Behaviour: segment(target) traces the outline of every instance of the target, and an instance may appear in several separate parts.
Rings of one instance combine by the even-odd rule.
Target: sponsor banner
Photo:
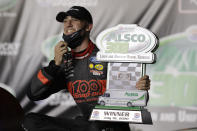
[[[163,111],[161,113],[159,110],[161,107],[154,108],[152,107],[153,108],[151,112],[153,121],[158,122],[171,122],[179,124],[184,123],[182,122],[193,124],[197,123],[197,108],[186,107],[182,108],[178,107],[168,107],[162,108]],[[165,112],[164,110],[166,108]]]
[[[116,121],[137,123],[142,123],[142,120],[141,111],[135,111],[119,110],[110,110],[98,109],[94,109],[92,112],[91,117],[90,115],[90,120],[106,121]]]
[[[7,17],[12,18],[17,16],[17,13],[15,12],[11,12],[7,10],[14,8],[13,7],[17,4],[15,3],[19,0],[0,0],[0,17],[5,17],[6,18]]]
[[[19,49],[21,45],[20,43],[0,43],[0,56],[14,56],[18,54],[19,50]]]
[[[196,98],[197,98],[196,94],[197,90],[196,86],[197,84],[197,48],[196,44],[197,40],[196,29],[197,31],[197,26],[193,25],[184,32],[168,36],[160,40],[160,47],[156,53],[158,57],[157,63],[151,66],[147,66],[147,71],[151,74],[150,76],[152,81],[151,85],[150,96],[151,98],[149,104],[152,106],[168,106],[191,107],[196,107],[197,103]]]
[[[148,109],[150,110],[152,118],[154,125],[153,127],[149,127],[141,125],[134,125],[141,130],[152,130],[156,131],[159,130],[163,131],[170,130],[175,130],[196,127],[197,119],[197,94],[196,96],[197,88],[196,89],[197,81],[197,45],[196,47],[197,39],[197,25],[191,25],[183,32],[164,37],[165,38],[160,39],[160,45],[159,49],[155,52],[157,56],[157,62],[153,65],[147,67],[147,71],[150,75],[151,83],[151,88],[149,92],[150,100],[149,98]],[[165,129],[162,127],[166,127]]]

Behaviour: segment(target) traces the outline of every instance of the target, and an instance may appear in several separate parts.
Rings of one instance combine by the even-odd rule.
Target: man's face
[[[84,27],[85,25],[85,21],[80,20],[72,17],[73,16],[67,16],[64,20],[64,34],[67,35],[72,34],[72,33],[77,31]]]

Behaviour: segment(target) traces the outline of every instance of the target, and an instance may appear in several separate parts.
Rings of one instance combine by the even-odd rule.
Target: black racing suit
[[[60,66],[56,66],[53,59],[49,64],[49,66],[45,67],[38,71],[37,75],[33,77],[31,88],[28,89],[28,95],[30,99],[35,101],[47,98],[48,96],[61,90],[65,89],[70,92],[83,115],[83,118],[78,118],[74,120],[66,120],[68,119],[61,120],[43,115],[34,114],[30,114],[26,116],[24,123],[25,128],[29,128],[28,131],[37,131],[41,130],[44,131],[46,130],[61,131],[61,129],[65,131],[67,130],[88,131],[88,130],[93,131],[98,131],[105,130],[114,131],[129,130],[128,124],[124,123],[100,122],[89,122],[88,119],[93,107],[97,104],[98,98],[101,95],[105,92],[106,88],[107,67],[107,63],[103,62],[96,61],[96,53],[98,52],[98,48],[91,42],[90,42],[87,49],[79,53],[72,52],[72,63],[69,64],[65,62]],[[35,122],[37,123],[41,122],[37,128],[29,122],[33,123]],[[69,65],[66,67],[65,69],[65,65]],[[39,124],[35,124],[36,126]]]

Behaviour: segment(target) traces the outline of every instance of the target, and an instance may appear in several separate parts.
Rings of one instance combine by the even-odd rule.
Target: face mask
[[[69,48],[74,49],[80,45],[81,45],[81,44],[85,37],[85,32],[82,36],[81,33],[83,30],[84,29],[81,29],[69,35],[65,35],[64,32],[62,37],[64,40],[64,41],[68,43],[68,47],[71,47]]]

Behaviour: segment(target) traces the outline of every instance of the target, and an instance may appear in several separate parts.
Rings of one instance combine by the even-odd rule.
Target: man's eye
[[[74,21],[80,21],[77,19],[71,19]]]

